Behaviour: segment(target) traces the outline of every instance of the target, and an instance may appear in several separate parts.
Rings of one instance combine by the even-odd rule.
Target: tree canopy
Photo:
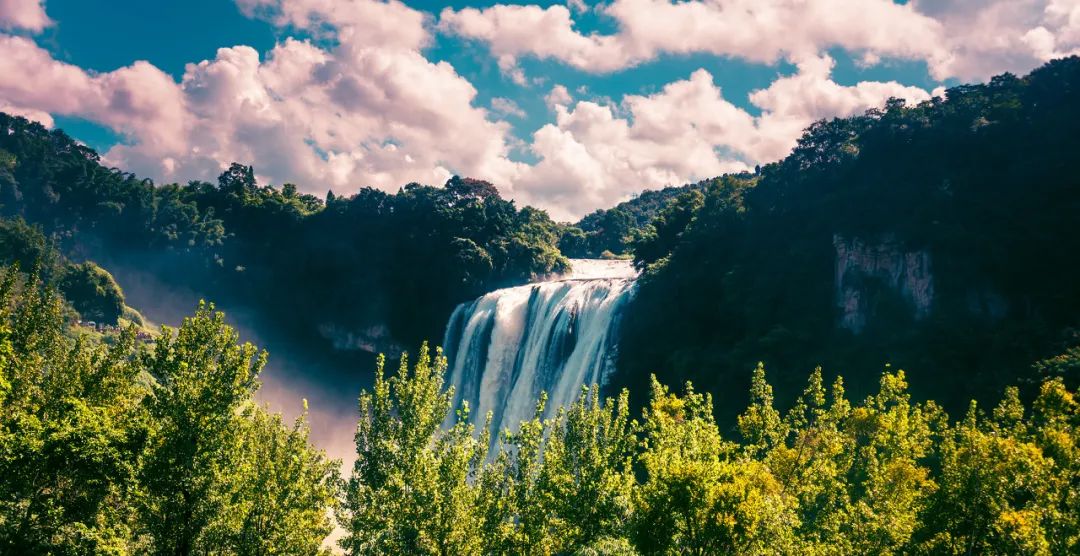
[[[111,345],[70,337],[61,299],[36,276],[24,276],[11,269],[4,272],[0,299],[0,554],[320,554],[340,492],[338,464],[310,445],[305,415],[289,426],[253,401],[264,359],[250,344],[242,344],[211,305],[204,305],[177,330],[163,329],[152,350],[135,341],[134,326]]]
[[[1029,362],[1051,357],[1075,342],[1080,292],[1075,286],[1080,238],[1074,222],[1080,210],[1080,188],[1074,155],[1080,147],[1080,57],[1054,61],[1024,77],[1001,75],[984,84],[953,87],[942,96],[910,107],[897,99],[859,116],[818,122],[808,128],[790,155],[752,175],[728,175],[708,182],[701,194],[686,192],[663,210],[634,245],[635,261],[644,270],[636,297],[623,320],[616,385],[647,392],[649,373],[660,372],[672,383],[688,379],[721,397],[716,408],[725,427],[733,425],[739,398],[726,394],[745,391],[749,381],[743,370],[762,358],[775,372],[778,399],[788,404],[799,394],[801,368],[846,369],[849,390],[863,396],[875,389],[877,370],[883,360],[908,370],[917,395],[936,399],[953,413],[963,412],[970,398],[990,404],[1005,386],[1017,383],[1030,395],[1043,376]],[[1043,368],[1078,384],[1065,364],[1052,371]],[[864,324],[845,327],[847,317]]]

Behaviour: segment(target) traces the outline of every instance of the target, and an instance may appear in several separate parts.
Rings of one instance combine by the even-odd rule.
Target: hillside
[[[20,267],[24,272],[35,274],[58,293],[63,302],[63,312],[72,334],[114,339],[121,329],[133,324],[138,328],[140,338],[148,339],[154,332],[153,327],[138,311],[128,306],[123,292],[111,274],[92,261],[74,262],[58,251],[40,230],[17,218],[12,219],[0,218],[0,267]]]
[[[96,261],[115,275],[141,310],[182,315],[204,296],[253,322],[255,335],[275,345],[280,355],[352,370],[376,351],[394,352],[439,337],[455,303],[565,267],[567,256],[633,255],[645,272],[623,328],[616,385],[643,392],[653,371],[672,384],[689,378],[719,396],[718,412],[731,420],[757,360],[771,365],[781,402],[791,401],[807,371],[823,364],[827,376],[844,373],[856,394],[871,390],[884,362],[909,370],[919,396],[937,398],[954,411],[969,398],[991,399],[1015,379],[1038,380],[1029,363],[1062,351],[1074,342],[1080,298],[1075,282],[1079,238],[1074,229],[1080,203],[1073,157],[1077,149],[1080,62],[1074,58],[1053,62],[1023,78],[1003,74],[985,85],[956,86],[943,98],[908,107],[897,101],[861,116],[820,122],[808,129],[792,155],[753,174],[727,176],[649,192],[569,226],[554,223],[541,211],[503,200],[492,183],[455,177],[441,188],[410,184],[393,194],[367,188],[350,197],[301,195],[294,184],[260,185],[252,168],[234,164],[216,183],[158,184],[103,166],[97,154],[66,135],[20,118],[0,114],[0,212],[36,225],[69,261]]]
[[[672,384],[688,379],[718,396],[718,410],[730,424],[756,361],[763,360],[774,371],[780,403],[788,403],[801,387],[796,379],[820,364],[828,375],[844,374],[853,393],[869,393],[884,362],[909,371],[918,396],[936,398],[952,411],[962,411],[968,399],[994,400],[1005,384],[1018,379],[1031,383],[1040,378],[1028,362],[1047,357],[1073,342],[1080,317],[1078,214],[1080,210],[1080,175],[1076,171],[1076,153],[1080,151],[1080,58],[1054,61],[1024,77],[1001,75],[984,84],[949,88],[946,97],[907,107],[900,100],[857,117],[819,122],[807,130],[791,156],[762,168],[758,177],[728,176],[710,183],[702,198],[685,197],[653,235],[636,243],[637,263],[645,269],[638,296],[624,322],[618,383],[642,390],[653,371]]]
[[[254,168],[233,164],[215,183],[159,184],[103,165],[98,154],[58,130],[50,130],[23,118],[0,114],[0,216],[25,219],[74,261],[94,260],[112,273],[144,312],[156,313],[160,321],[175,322],[193,308],[200,297],[214,300],[251,324],[252,335],[271,341],[282,356],[353,370],[377,351],[395,352],[429,338],[439,338],[453,306],[495,288],[518,283],[564,268],[567,263],[556,247],[560,228],[543,212],[502,199],[493,184],[477,180],[453,178],[442,188],[409,183],[394,194],[366,187],[349,197],[327,194],[325,200],[298,192],[295,184],[265,185],[257,183]],[[352,352],[359,357],[337,357]]]
[[[690,191],[704,191],[716,178],[679,186],[670,186],[659,189],[647,189],[632,198],[607,209],[599,209],[587,215],[575,224],[564,229],[560,238],[559,247],[565,255],[571,258],[595,258],[629,256],[632,252],[634,243],[650,233],[654,219],[676,198]]]

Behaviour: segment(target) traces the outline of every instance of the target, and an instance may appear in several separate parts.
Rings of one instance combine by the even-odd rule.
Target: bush
[[[116,325],[119,319],[124,313],[125,304],[123,292],[110,273],[93,262],[86,262],[68,265],[58,282],[59,289],[84,320],[91,320],[107,324]]]

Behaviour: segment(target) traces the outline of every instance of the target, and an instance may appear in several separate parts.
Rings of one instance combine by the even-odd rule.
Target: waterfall
[[[628,261],[572,260],[572,273],[550,281],[497,290],[456,308],[448,324],[444,344],[449,364],[447,383],[455,388],[454,409],[467,400],[473,422],[481,423],[488,410],[493,414],[493,434],[508,428],[516,431],[520,422],[533,417],[540,391],[548,392],[547,416],[575,401],[582,385],[603,382],[613,367],[616,334],[622,308],[632,294],[635,271]],[[453,422],[453,415],[447,417],[447,426]]]

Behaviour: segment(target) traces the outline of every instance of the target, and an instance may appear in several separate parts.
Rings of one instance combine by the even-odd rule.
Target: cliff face
[[[876,241],[871,241],[834,235],[833,241],[836,258],[835,275],[836,302],[839,310],[839,326],[856,333],[861,332],[873,316],[878,297],[882,288],[898,294],[910,307],[913,317],[917,320],[929,315],[934,299],[934,283],[931,268],[931,257],[929,251],[903,251],[896,239],[888,236]]]
[[[385,354],[389,356],[396,356],[404,352],[405,348],[394,340],[387,326],[382,324],[378,324],[359,329],[352,329],[331,323],[323,323],[318,328],[320,335],[329,340],[336,350],[358,350],[374,354]]]

